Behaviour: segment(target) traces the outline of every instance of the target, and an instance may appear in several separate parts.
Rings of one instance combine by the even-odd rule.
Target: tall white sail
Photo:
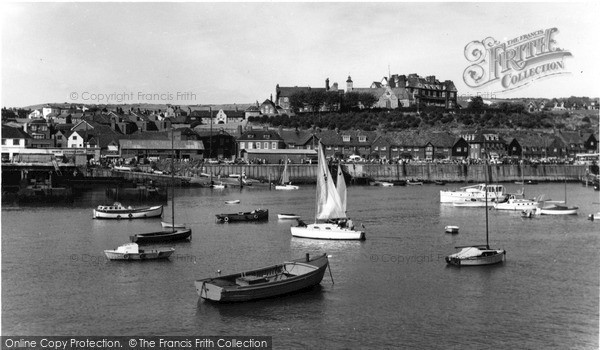
[[[341,167],[341,164],[338,164],[337,177],[336,185],[337,191],[339,195],[342,206],[342,210],[346,213],[347,209],[346,207],[347,201],[346,202],[347,196],[347,192],[345,180],[343,174]]]
[[[288,163],[287,159],[286,159],[283,172],[281,178],[281,184],[284,185],[288,183],[289,181],[288,168],[287,170],[288,164]]]
[[[331,175],[329,171],[322,147],[322,144],[319,143],[317,183],[317,206],[316,219],[322,219],[320,220],[339,218],[345,218],[346,216],[339,194],[336,188]]]

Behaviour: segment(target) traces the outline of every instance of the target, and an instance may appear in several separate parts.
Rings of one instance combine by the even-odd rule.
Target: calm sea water
[[[447,267],[442,257],[455,251],[454,246],[485,243],[485,210],[460,208],[439,204],[439,186],[393,187],[350,187],[348,210],[356,225],[364,224],[368,233],[366,242],[332,242],[291,238],[289,222],[277,220],[277,212],[299,213],[309,222],[314,214],[314,186],[304,186],[298,191],[283,192],[259,188],[214,190],[206,189],[177,189],[176,217],[193,227],[193,242],[169,244],[177,249],[169,261],[123,263],[106,261],[102,251],[128,242],[128,235],[157,229],[161,220],[106,221],[92,219],[92,207],[109,202],[102,189],[86,192],[71,205],[24,207],[20,210],[2,210],[2,335],[272,335],[275,348],[486,348],[491,347],[597,349],[599,326],[599,224],[587,220],[587,215],[600,209],[598,193],[577,184],[568,184],[568,203],[581,207],[579,216],[523,219],[515,212],[489,211],[490,245],[507,250],[507,260],[502,266],[457,268]],[[304,293],[276,299],[233,305],[215,305],[198,300],[193,280],[216,275],[217,269],[226,274],[301,257],[306,253],[329,253],[333,280],[327,273],[319,288]],[[216,224],[214,214],[259,208],[270,209],[269,223]],[[543,195],[556,200],[564,199],[563,184],[542,184],[525,188],[529,196]],[[444,225],[460,225],[459,235],[444,234]],[[240,205],[225,205],[224,200],[241,199]],[[166,206],[165,217],[170,217],[170,207]]]

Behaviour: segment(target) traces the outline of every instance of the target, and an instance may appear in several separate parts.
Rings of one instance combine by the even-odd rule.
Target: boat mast
[[[321,165],[322,167],[321,162],[325,161],[323,152],[320,140],[318,142],[318,164],[316,184],[315,197],[315,225],[317,222],[318,213],[319,193],[319,180]]]
[[[488,218],[488,171],[487,152],[485,138],[485,133],[484,136],[483,147],[484,155],[484,167],[485,175],[484,173],[485,185],[485,207],[486,229],[486,249],[490,250],[489,249],[489,239]]]
[[[176,232],[175,227],[174,212],[175,214],[174,205],[174,197],[175,199],[174,192],[174,162],[175,158],[174,145],[174,130],[172,126],[171,131],[171,142],[172,149],[171,170],[171,177],[172,199],[171,207],[172,211],[172,232]]]

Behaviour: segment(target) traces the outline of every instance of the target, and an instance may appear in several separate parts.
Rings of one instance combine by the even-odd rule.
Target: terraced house
[[[358,155],[364,158],[368,158],[371,153],[371,143],[376,139],[376,133],[367,131],[357,130],[324,130],[316,132],[316,135],[324,145],[325,157],[342,157],[346,158],[351,155]]]
[[[242,133],[237,140],[238,146],[238,157],[242,157],[242,153],[244,150],[263,149],[282,149],[286,148],[283,140],[277,132],[273,130],[266,130],[248,130]]]

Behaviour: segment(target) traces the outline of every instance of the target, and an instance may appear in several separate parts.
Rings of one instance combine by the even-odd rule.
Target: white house
[[[58,115],[61,113],[61,109],[59,106],[47,104],[42,108],[42,111],[43,117],[47,119],[47,116],[52,113]]]
[[[41,109],[37,109],[33,111],[28,115],[29,120],[30,119],[38,119],[43,117],[44,116],[42,111]]]
[[[78,130],[74,130],[68,137],[67,140],[67,147],[70,148],[83,148],[84,146],[84,139],[85,131]]]

